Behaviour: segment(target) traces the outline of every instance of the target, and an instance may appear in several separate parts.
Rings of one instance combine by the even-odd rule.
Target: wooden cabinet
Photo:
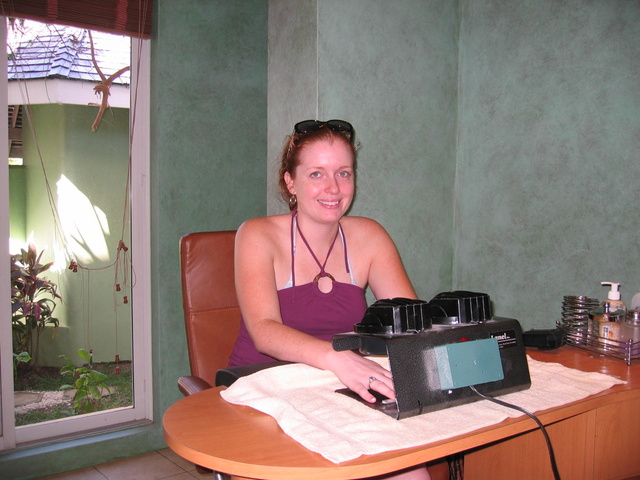
[[[640,397],[615,405],[608,405],[597,410],[596,429],[593,454],[594,474],[593,479],[615,479],[628,478],[633,475],[640,475]]]
[[[562,480],[608,480],[625,479],[640,475],[640,398],[631,398],[594,409],[551,424],[546,427],[551,440]],[[513,480],[554,480],[546,443],[542,432],[537,429],[465,453],[465,480]]]

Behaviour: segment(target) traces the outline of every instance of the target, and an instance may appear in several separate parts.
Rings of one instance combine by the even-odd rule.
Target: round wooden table
[[[302,446],[284,433],[273,418],[251,408],[230,404],[219,395],[224,386],[203,391],[180,400],[168,409],[163,417],[164,437],[169,447],[180,456],[198,465],[237,476],[270,480],[335,480],[364,478],[396,471],[510,438],[525,432],[539,436],[540,449],[538,458],[531,461],[545,464],[548,460],[540,432],[530,432],[537,429],[534,421],[525,416],[506,420],[498,424],[449,439],[416,447],[360,457],[351,461],[335,464]],[[626,385],[619,385],[584,400],[541,412],[537,415],[544,424],[556,423],[555,430],[567,419],[567,435],[573,435],[575,424],[583,413],[585,423],[596,415],[596,409],[627,401],[635,409],[640,403],[640,364],[629,367],[620,360],[603,358],[573,347],[565,347],[552,351],[528,350],[528,354],[536,360],[562,363],[567,367],[616,375],[628,381]],[[579,469],[584,463],[573,450],[565,452],[560,445],[556,455],[561,469],[564,462],[572,462]],[[640,434],[633,427],[632,432],[614,432],[617,439],[622,433],[631,448],[637,448]],[[469,465],[465,464],[465,477],[473,478],[473,467],[476,457],[469,456]],[[625,418],[640,418],[640,410],[632,415],[625,413]],[[612,437],[611,441],[619,451],[622,443]],[[593,457],[593,451],[584,451],[584,459]],[[611,457],[612,465],[619,465],[621,460]],[[512,440],[505,440],[502,447],[509,446]],[[489,455],[488,460],[496,457]]]

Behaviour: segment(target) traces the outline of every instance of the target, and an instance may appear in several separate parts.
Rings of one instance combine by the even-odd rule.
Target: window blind
[[[23,18],[48,23],[62,24],[103,31],[116,34],[145,38],[150,38],[152,26],[152,10],[153,0],[0,0],[0,12],[3,16]]]

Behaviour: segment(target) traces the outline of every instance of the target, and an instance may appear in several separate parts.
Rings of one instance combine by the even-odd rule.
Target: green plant
[[[34,245],[30,244],[27,250],[22,249],[20,254],[11,255],[11,293],[13,348],[15,354],[27,352],[33,359],[34,365],[38,365],[39,347],[40,336],[48,324],[54,327],[54,337],[60,320],[52,315],[57,305],[56,300],[63,300],[58,293],[56,284],[40,276],[52,266],[52,262],[45,264],[40,263],[43,252],[38,253]]]
[[[110,390],[110,395],[102,397],[102,402],[99,411],[131,407],[133,402],[131,363],[126,361],[117,364],[113,362],[92,363],[92,368],[108,375],[107,383]],[[60,387],[69,382],[68,377],[60,375],[60,367],[42,367],[37,370],[33,369],[20,375],[15,385],[15,391],[51,392],[60,391]],[[36,423],[71,417],[76,415],[73,406],[73,397],[56,403],[45,402],[20,411],[16,410],[15,415],[16,426],[30,425]],[[120,367],[120,373],[115,373],[116,367]]]
[[[18,364],[23,363],[28,363],[31,359],[31,357],[28,352],[22,352],[18,354],[14,353],[13,354],[13,367],[14,383],[17,379],[17,368]]]
[[[102,393],[105,389],[110,394],[110,389],[106,382],[108,377],[107,375],[92,368],[92,357],[91,353],[81,348],[77,353],[86,363],[80,367],[76,367],[70,359],[64,355],[60,355],[60,358],[64,358],[69,363],[61,368],[60,373],[64,376],[69,376],[75,379],[72,385],[68,384],[61,386],[60,390],[75,390],[73,401],[75,412],[79,414],[90,413],[99,410],[102,402]]]

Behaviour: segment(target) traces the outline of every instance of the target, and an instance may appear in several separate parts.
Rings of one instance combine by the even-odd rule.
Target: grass
[[[32,410],[21,414],[16,414],[16,426],[25,426],[57,419],[66,418],[76,415],[75,414],[70,402],[44,408]]]
[[[133,402],[132,391],[132,375],[130,362],[119,362],[120,374],[115,374],[116,363],[107,362],[94,364],[92,368],[108,375],[106,382],[112,394],[102,398],[100,411],[131,406]],[[36,370],[20,371],[14,387],[16,391],[49,392],[58,391],[62,385],[71,383],[71,378],[60,375],[60,367],[43,367]],[[75,416],[71,397],[67,402],[35,409],[16,415],[16,426],[26,425]]]

